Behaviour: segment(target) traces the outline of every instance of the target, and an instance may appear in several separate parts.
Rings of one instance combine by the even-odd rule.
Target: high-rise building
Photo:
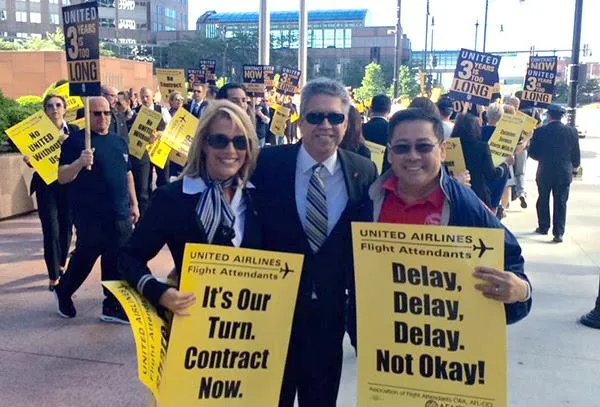
[[[99,7],[100,36],[103,41],[129,44],[144,43],[148,42],[150,31],[166,31],[187,30],[188,22],[188,0],[97,0]],[[62,26],[61,7],[66,5],[86,2],[86,0],[0,0],[0,33],[5,38],[45,37],[46,32],[54,32],[56,28]]]

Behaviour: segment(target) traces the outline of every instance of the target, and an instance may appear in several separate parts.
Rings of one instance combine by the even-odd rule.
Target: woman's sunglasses
[[[331,125],[338,125],[344,122],[345,118],[345,115],[341,113],[329,112],[331,113],[314,112],[306,114],[306,121],[313,125],[318,125],[322,123],[326,118]]]
[[[395,155],[404,155],[409,154],[413,147],[412,145],[408,144],[397,144],[389,147]],[[422,154],[427,154],[431,152],[437,144],[425,143],[417,143],[413,146],[417,153]]]
[[[211,147],[217,149],[225,149],[231,142],[235,149],[241,151],[246,150],[248,145],[246,137],[241,135],[230,138],[222,134],[213,134],[206,137],[207,144]]]

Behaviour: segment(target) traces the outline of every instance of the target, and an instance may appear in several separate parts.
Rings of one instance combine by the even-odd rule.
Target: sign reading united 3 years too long
[[[458,56],[457,64],[454,76],[450,90],[450,97],[454,100],[460,100],[470,102],[481,105],[489,105],[494,90],[494,86],[498,79],[498,70],[501,58],[495,55],[466,49],[461,49]]]
[[[188,308],[190,316],[174,318],[169,341],[166,363],[160,389],[159,406],[277,406],[287,353],[293,315],[302,267],[302,256],[297,254],[268,252],[264,251],[197,244],[186,244],[179,289],[185,292],[195,292],[197,299],[196,303]]]
[[[62,8],[63,20],[63,28],[65,35],[65,46],[71,96],[95,96],[100,95],[100,86],[99,41],[98,6],[96,2],[88,2]]]
[[[485,266],[503,269],[503,230],[491,229],[361,223],[353,223],[353,246],[355,275],[358,345],[358,406],[405,407],[420,407],[438,404],[425,404],[433,400],[445,406],[460,407],[474,406],[506,407],[506,334],[504,308],[501,303],[486,298],[474,288],[477,280],[471,275],[476,266]]]

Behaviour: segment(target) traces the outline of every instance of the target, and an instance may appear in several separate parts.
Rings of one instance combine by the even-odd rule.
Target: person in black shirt
[[[73,218],[77,233],[76,249],[70,261],[66,272],[55,288],[58,312],[62,317],[71,318],[76,317],[76,311],[71,298],[90,273],[97,259],[101,257],[102,280],[119,280],[116,261],[117,251],[130,235],[132,231],[132,222],[136,223],[139,217],[139,213],[126,142],[115,134],[109,132],[111,113],[107,100],[102,97],[92,97],[89,102],[90,110],[91,149],[86,149],[83,130],[69,137],[62,146],[59,167],[58,181],[62,184],[69,184],[69,199],[73,213]],[[126,316],[115,297],[105,289],[101,320],[108,322],[128,323]]]
[[[559,243],[563,241],[563,235],[565,230],[567,202],[574,169],[580,166],[580,151],[577,131],[573,128],[563,124],[561,119],[565,112],[559,105],[549,105],[548,110],[549,123],[540,128],[536,129],[530,143],[529,156],[539,162],[536,177],[539,197],[536,205],[538,220],[538,227],[535,231],[540,234],[546,235],[550,227],[550,211],[549,206],[550,192],[553,196],[553,241]]]

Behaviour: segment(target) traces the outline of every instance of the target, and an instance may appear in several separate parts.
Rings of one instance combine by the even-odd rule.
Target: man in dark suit
[[[535,131],[529,147],[529,156],[539,162],[536,177],[539,195],[536,205],[538,220],[538,226],[536,233],[547,235],[550,225],[550,213],[549,204],[550,192],[553,196],[553,241],[557,243],[562,242],[565,228],[566,216],[566,208],[573,171],[580,165],[580,150],[577,132],[574,128],[564,125],[560,120],[565,113],[564,109],[556,105],[549,105],[548,110],[549,123]]]
[[[194,84],[192,88],[192,99],[185,103],[183,106],[186,110],[199,119],[201,113],[202,107],[204,100],[204,86],[201,84]]]
[[[292,329],[279,405],[283,407],[293,406],[296,393],[301,407],[335,407],[341,372],[347,295],[353,295],[353,263],[350,222],[355,221],[371,221],[368,189],[376,176],[376,168],[372,162],[356,154],[338,148],[346,130],[350,101],[343,85],[330,79],[320,78],[307,82],[302,92],[299,125],[303,136],[301,143],[274,147],[261,151],[253,181],[257,188],[257,205],[263,229],[264,249],[304,254],[304,262]]]
[[[390,112],[391,106],[391,101],[388,96],[381,94],[373,97],[371,103],[371,110],[369,122],[363,124],[363,135],[366,140],[385,146],[388,140],[388,125],[387,116]]]

